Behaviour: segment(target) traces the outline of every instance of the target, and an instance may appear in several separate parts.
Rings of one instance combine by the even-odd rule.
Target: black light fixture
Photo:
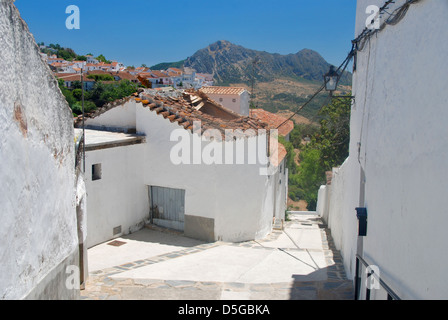
[[[330,66],[330,69],[328,73],[324,75],[325,88],[327,92],[328,90],[331,98],[342,99],[354,99],[354,97],[352,96],[337,96],[333,95],[333,92],[336,91],[340,77],[341,75],[338,74],[334,66]]]
[[[329,71],[328,73],[324,75],[325,87],[326,90],[330,92],[330,96],[332,96],[334,90],[335,91],[336,90],[339,79],[339,74],[334,70],[334,66],[331,66]]]

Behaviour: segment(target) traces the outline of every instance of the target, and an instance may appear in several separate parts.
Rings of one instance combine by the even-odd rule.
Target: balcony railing
[[[360,296],[361,282],[360,263],[366,267],[372,266],[372,264],[367,263],[361,256],[357,254],[356,257],[356,264],[355,287],[355,300],[359,300]],[[387,300],[401,300],[397,294],[377,275],[376,275],[372,269],[367,274],[367,279],[371,277],[375,277],[375,278],[383,289],[387,292]],[[370,300],[371,288],[366,285],[366,300]]]

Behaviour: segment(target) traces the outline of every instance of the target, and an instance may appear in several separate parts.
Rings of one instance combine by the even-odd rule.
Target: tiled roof
[[[184,128],[193,132],[193,121],[201,121],[201,126],[202,132],[208,129],[215,129],[219,130],[225,139],[225,129],[241,130],[244,131],[250,129],[254,130],[256,135],[258,129],[267,129],[267,124],[249,117],[245,117],[223,107],[212,100],[206,95],[200,91],[188,90],[181,92],[176,90],[176,94],[161,94],[160,91],[148,89],[139,94],[136,98],[136,102],[141,102],[146,107],[174,123],[175,122]]]
[[[282,145],[279,141],[278,143],[278,153],[273,153],[270,158],[271,162],[274,166],[278,166],[283,160],[286,156],[287,155],[287,151],[283,144]],[[273,138],[271,137],[271,139],[275,139]]]
[[[137,74],[138,76],[146,79],[151,78],[156,78],[157,80],[157,78],[153,76],[149,73],[145,72],[142,72]]]
[[[254,118],[258,119],[264,122],[268,123],[270,129],[274,129],[277,128],[280,136],[285,136],[291,132],[294,128],[294,122],[290,120],[289,121],[285,118],[262,109],[250,109],[250,116]]]
[[[182,73],[182,70],[181,70],[177,68],[169,68],[168,70],[178,73]]]
[[[113,75],[119,76],[121,79],[125,79],[128,80],[133,81],[137,80],[137,77],[133,75],[128,72],[122,71],[119,71],[115,72],[111,72],[112,76]]]
[[[161,71],[156,70],[152,70],[151,73],[153,76],[161,78],[169,77],[168,75]]]
[[[210,86],[208,87],[204,87],[200,89],[200,91],[206,94],[211,94],[230,95],[239,95],[243,93],[246,89],[242,87],[224,87],[214,86]]]
[[[270,128],[268,124],[258,119],[240,115],[232,111],[227,109],[210,99],[206,94],[192,89],[183,91],[164,88],[163,90],[147,89],[139,89],[139,93],[135,93],[133,97],[137,103],[141,103],[145,107],[161,116],[172,123],[175,123],[187,130],[194,132],[193,122],[197,121],[201,121],[201,134],[210,129],[217,129],[221,134],[224,141],[225,137],[225,129],[236,130],[241,130],[239,134],[234,130],[236,138],[257,135],[259,129],[269,130]],[[86,114],[86,118],[94,118],[117,106],[122,105],[132,97],[127,97],[108,104],[90,114]],[[278,143],[278,157],[275,157],[275,152],[271,157],[271,163],[277,167],[286,156],[286,148],[280,143]],[[82,116],[75,118],[75,126],[79,126],[82,121]]]
[[[124,71],[114,71],[96,70],[91,70],[93,71],[88,71],[88,73],[89,75],[93,75],[108,74],[112,76],[117,76],[121,78],[122,80],[125,79],[132,81],[138,80],[137,79],[137,77],[133,75],[128,72]]]
[[[56,73],[55,76],[60,79],[62,79],[65,81],[81,81],[81,74],[65,73]],[[94,82],[95,80],[87,78],[87,74],[83,74],[83,81],[86,82]]]

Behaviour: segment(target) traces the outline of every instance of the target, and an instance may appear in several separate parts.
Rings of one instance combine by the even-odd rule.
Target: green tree
[[[96,58],[97,60],[101,62],[103,62],[107,64],[111,63],[111,61],[107,60],[103,54],[101,54],[97,57]]]
[[[78,89],[80,88],[72,90],[72,94],[75,99],[79,101],[82,100],[82,89]]]
[[[301,152],[300,157],[301,159],[298,173],[292,176],[290,180],[291,184],[295,186],[299,192],[296,196],[305,200],[308,205],[308,210],[315,210],[317,202],[317,193],[321,185],[325,183],[325,169],[320,164],[320,159],[321,155],[318,149],[306,148]]]
[[[98,108],[96,106],[93,102],[89,101],[84,101],[84,113],[89,113]],[[72,109],[74,115],[81,115],[82,113],[82,103],[81,101],[77,101],[77,102],[73,104]]]
[[[340,166],[347,158],[349,149],[351,99],[333,99],[331,103],[323,107],[319,113],[322,118],[319,128],[309,131],[311,127],[296,127],[291,134],[291,143],[302,150],[300,154],[300,165],[296,174],[292,173],[289,178],[289,196],[294,200],[304,199],[308,204],[308,210],[315,210],[317,203],[317,196],[320,185],[325,184],[326,180],[325,172],[330,170],[334,167]],[[300,142],[305,136],[311,136],[311,142],[303,147]]]
[[[94,79],[96,81],[113,81],[115,80],[113,76],[109,74],[93,74],[86,76],[90,79]]]
[[[81,81],[75,80],[77,81],[73,81],[72,86],[73,89],[82,89],[82,85]]]
[[[294,147],[292,143],[288,141],[286,141],[284,137],[280,136],[279,137],[278,141],[284,146],[287,152],[286,159],[286,167],[290,169],[289,170],[290,174],[294,174],[297,173],[297,166],[295,162],[295,155],[296,155]]]
[[[312,139],[311,144],[313,148],[320,150],[321,154],[320,163],[326,170],[330,170],[334,167],[340,166],[345,160],[349,154],[350,124],[350,116],[351,106],[350,99],[333,99],[332,103],[329,104],[322,108],[320,114],[325,118],[320,121],[320,130]]]

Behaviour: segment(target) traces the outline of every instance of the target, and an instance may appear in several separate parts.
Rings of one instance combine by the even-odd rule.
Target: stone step
[[[276,218],[274,219],[273,228],[275,230],[283,230],[284,228],[284,224],[283,219]]]

